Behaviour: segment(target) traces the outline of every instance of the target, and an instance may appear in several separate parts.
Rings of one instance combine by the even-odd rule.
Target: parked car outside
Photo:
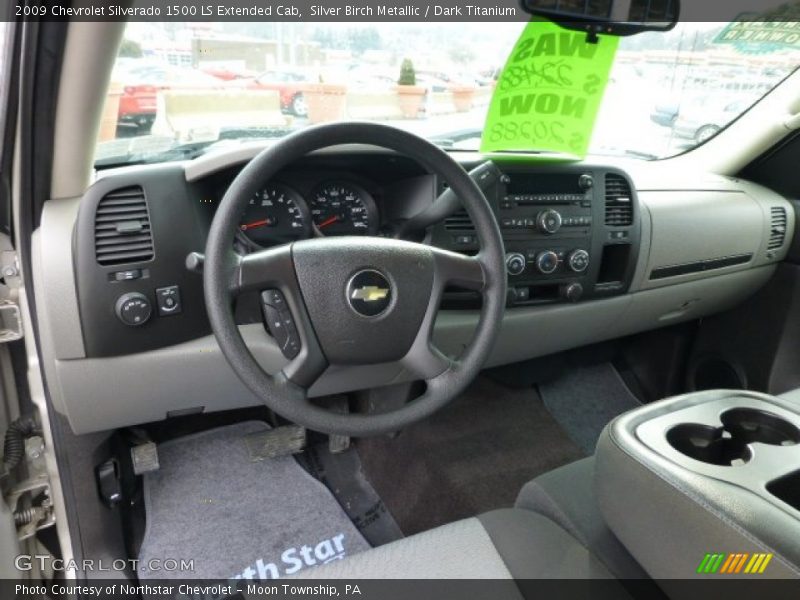
[[[160,91],[172,89],[188,90],[193,89],[220,89],[224,85],[221,81],[201,71],[153,64],[149,63],[129,67],[117,73],[115,77],[123,86],[123,90],[119,105],[118,122],[119,133],[124,134],[142,135],[148,133],[156,117],[157,103],[157,95]]]
[[[744,98],[733,101],[715,105],[694,106],[686,110],[681,110],[676,116],[672,129],[675,136],[693,140],[699,144],[704,142],[714,136],[735,118],[749,108],[755,101],[751,98]]]
[[[291,71],[270,70],[264,72],[253,78],[237,79],[229,81],[227,85],[233,87],[260,90],[271,90],[279,93],[282,110],[298,117],[305,118],[308,113],[308,108],[304,94],[311,82],[308,76],[302,73]]]
[[[201,68],[201,71],[216,78],[224,81],[228,81],[252,78],[256,73],[244,71],[246,70],[235,69],[225,66],[206,66]]]
[[[680,103],[676,101],[668,101],[655,106],[650,116],[651,121],[656,124],[665,127],[673,127],[680,111]]]

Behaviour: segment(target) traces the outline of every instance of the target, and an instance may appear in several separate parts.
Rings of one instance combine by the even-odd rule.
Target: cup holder
[[[792,446],[800,443],[800,430],[784,419],[766,411],[746,408],[739,408],[726,411],[720,416],[724,427],[735,439],[739,439],[746,443],[752,443],[757,442],[771,445],[786,446]]]
[[[722,428],[693,423],[680,424],[671,428],[666,435],[668,443],[679,452],[693,459],[719,466],[734,466],[746,464],[752,457],[752,451],[748,444],[760,443],[778,446],[792,446],[800,443],[800,430],[790,422],[772,413],[760,410],[747,408],[737,408],[724,411],[720,417]]]
[[[667,433],[667,440],[672,447],[683,454],[698,461],[720,466],[731,466],[745,464],[752,458],[752,452],[747,443],[727,435],[722,427],[715,427],[699,424],[685,423],[671,428]]]

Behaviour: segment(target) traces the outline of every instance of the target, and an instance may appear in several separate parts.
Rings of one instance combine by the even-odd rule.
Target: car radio
[[[568,300],[578,300],[583,294],[583,286],[579,280],[588,269],[591,261],[591,235],[594,216],[592,210],[595,178],[589,173],[532,174],[527,172],[508,172],[501,177],[498,193],[497,215],[506,247],[506,264],[512,303],[531,301],[530,284],[552,281],[554,285],[548,291],[548,296],[558,296]]]
[[[505,244],[510,306],[562,301],[574,302],[582,299],[622,292],[629,281],[631,260],[638,241],[638,221],[634,221],[634,197],[626,178],[620,173],[577,166],[557,171],[534,169],[518,169],[510,165],[505,168],[496,185],[486,195],[497,218]],[[446,247],[467,253],[477,250],[477,239],[468,215],[462,210],[448,217],[435,236]],[[607,212],[607,194],[617,192],[608,186],[621,179],[626,184],[630,219],[623,222],[611,222],[616,212]],[[626,201],[623,193],[615,202]],[[454,293],[449,298],[458,299]]]

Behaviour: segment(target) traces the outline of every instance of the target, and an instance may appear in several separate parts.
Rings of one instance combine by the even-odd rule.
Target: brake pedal
[[[349,449],[351,440],[349,436],[334,434],[330,434],[328,440],[329,452],[332,454],[339,454],[344,452]],[[344,414],[349,414],[349,404],[347,396],[342,395],[329,400],[326,407],[333,412]]]
[[[300,453],[306,448],[306,428],[296,425],[286,425],[250,434],[244,437],[252,462]]]

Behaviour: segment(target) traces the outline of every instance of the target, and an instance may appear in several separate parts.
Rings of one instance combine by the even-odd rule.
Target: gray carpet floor
[[[357,446],[366,476],[380,495],[404,533],[408,535],[497,508],[512,506],[521,487],[535,476],[582,457],[581,451],[567,436],[548,412],[534,389],[510,389],[480,376],[462,396],[428,419],[404,430],[395,439],[384,437],[359,440]]]
[[[539,392],[547,409],[575,443],[588,455],[593,454],[599,435],[607,423],[620,414],[641,405],[639,401],[630,391],[614,367],[609,362],[598,365],[571,368],[568,375],[551,382],[539,385]]]
[[[293,457],[287,456],[259,461],[253,460],[245,442],[246,436],[269,428],[263,422],[249,421],[215,429],[159,444],[160,470],[144,475],[144,487],[147,521],[139,558],[143,567],[138,574],[141,579],[193,578],[226,579],[230,578],[269,579],[291,575],[314,564],[322,564],[368,549],[368,545],[327,488],[302,468]],[[152,560],[181,559],[194,559],[193,572],[147,569]]]

